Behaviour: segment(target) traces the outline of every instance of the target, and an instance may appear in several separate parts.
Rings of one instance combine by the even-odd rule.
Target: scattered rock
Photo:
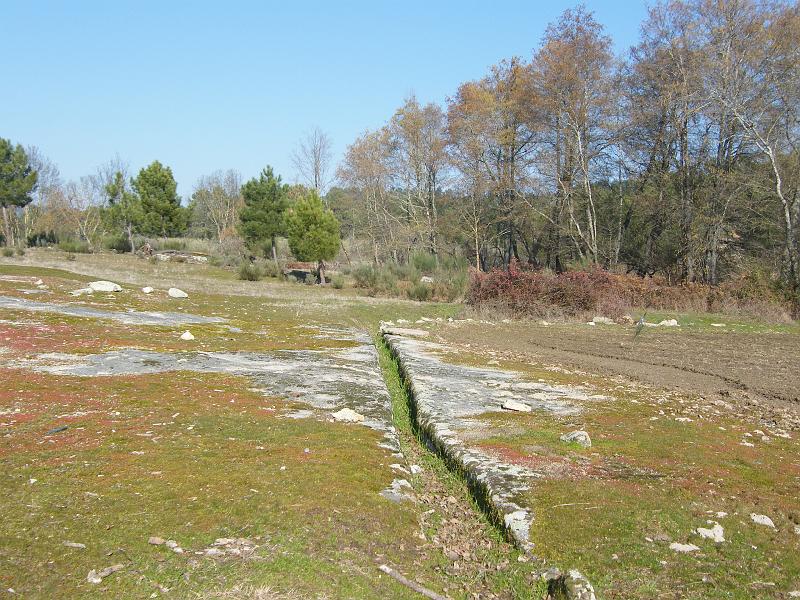
[[[503,402],[501,406],[502,408],[510,411],[521,412],[530,412],[533,410],[529,405],[510,399]]]
[[[124,569],[124,565],[120,564],[116,564],[105,568],[99,571],[99,572],[93,569],[89,572],[87,576],[87,580],[89,583],[96,584],[102,583],[103,579],[118,571]]]
[[[423,472],[423,468],[417,465],[413,464],[411,466],[410,464],[410,469],[411,473],[415,475]],[[797,528],[796,526],[796,531],[799,535],[800,533],[800,526],[799,526]]]
[[[180,554],[182,554],[184,551],[178,544],[175,540],[168,540],[163,544],[174,552]]]
[[[675,319],[670,319],[666,320],[663,320],[657,324],[660,326],[665,327],[678,327],[679,325],[678,321]]]
[[[393,335],[413,337],[425,337],[429,335],[428,331],[419,329],[401,328],[385,328],[384,331],[386,334]]]
[[[168,295],[173,298],[188,298],[188,294],[185,292],[177,288],[168,288]]]
[[[335,421],[342,422],[349,422],[354,423],[363,422],[365,418],[364,415],[358,413],[349,408],[344,408],[336,412],[331,415]]]
[[[119,285],[113,282],[101,280],[102,281],[95,281],[88,284],[88,288],[94,291],[101,292],[118,292],[122,291],[122,287]]]
[[[165,544],[165,540],[162,538],[156,536],[152,536],[148,539],[148,543],[152,545],[161,545]]]
[[[424,284],[432,284],[434,283],[434,279],[432,277],[428,276],[422,276],[419,281]]]
[[[86,545],[82,543],[78,543],[69,541],[66,541],[62,544],[67,547],[79,549],[85,549]]]
[[[154,290],[155,289],[149,286],[145,286],[147,287],[143,287],[141,291],[146,294],[151,294]]]
[[[765,515],[756,514],[751,512],[750,517],[753,522],[757,524],[766,526],[774,529],[775,527],[774,523],[770,517]]]
[[[696,533],[705,539],[709,539],[717,543],[721,543],[725,541],[724,534],[724,530],[722,526],[715,522],[708,522],[714,525],[710,528],[697,528]]]
[[[669,548],[675,552],[684,553],[693,552],[701,549],[699,547],[693,544],[686,544],[675,542],[670,544]]]
[[[179,338],[186,341],[190,341],[195,339],[195,338],[191,332],[187,330]]]
[[[598,324],[608,325],[612,325],[616,324],[614,320],[610,318],[603,316],[595,316],[592,320],[593,323]]]
[[[589,434],[585,431],[581,430],[577,430],[560,436],[561,440],[568,443],[576,443],[585,448],[591,447],[591,440]]]
[[[800,525],[795,525],[794,528],[794,532],[795,534],[800,536]]]

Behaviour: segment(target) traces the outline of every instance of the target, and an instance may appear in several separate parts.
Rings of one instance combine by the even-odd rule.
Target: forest
[[[294,252],[295,258],[344,264],[407,265],[423,253],[436,264],[469,265],[477,272],[513,268],[557,273],[598,268],[679,283],[719,284],[756,274],[774,289],[796,297],[798,287],[800,191],[800,9],[797,3],[754,0],[675,0],[651,6],[636,45],[618,56],[602,24],[584,7],[567,10],[548,29],[529,57],[502,58],[479,79],[463,82],[443,104],[422,104],[411,94],[381,128],[366,131],[348,146],[340,163],[334,165],[331,138],[319,127],[306,135],[292,154],[299,184],[287,185],[268,168],[247,183],[237,170],[218,171],[198,180],[189,198],[180,199],[171,169],[156,160],[135,175],[119,156],[76,181],[63,182],[56,164],[31,142],[0,141],[0,198],[3,244],[9,248],[54,244],[73,249],[131,251],[146,239],[185,237],[206,239],[232,263],[252,255],[285,260],[289,252],[275,240],[287,237],[287,219],[297,202],[313,205],[312,223],[325,222],[325,251]]]

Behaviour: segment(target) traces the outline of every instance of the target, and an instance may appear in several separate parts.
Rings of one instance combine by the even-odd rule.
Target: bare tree
[[[195,186],[191,206],[195,223],[205,228],[210,229],[217,240],[223,239],[227,233],[231,232],[237,223],[239,211],[243,203],[241,192],[242,182],[242,175],[237,171],[232,169],[225,171],[217,171],[207,176],[201,177]]]
[[[331,141],[328,135],[316,126],[312,131],[299,141],[299,145],[292,156],[292,162],[298,174],[305,184],[315,189],[320,196],[324,196],[330,183],[331,155]]]

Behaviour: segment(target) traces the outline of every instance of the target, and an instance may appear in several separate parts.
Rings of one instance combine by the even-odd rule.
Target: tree
[[[286,216],[286,228],[290,248],[295,257],[300,260],[318,263],[320,283],[325,284],[324,261],[333,259],[337,255],[340,244],[340,230],[339,223],[331,210],[325,208],[318,194],[314,191],[310,191],[306,197],[301,199],[288,212]]]
[[[257,179],[251,179],[242,186],[241,193],[244,203],[239,215],[239,227],[240,233],[246,242],[252,247],[265,247],[268,242],[273,259],[277,266],[276,237],[284,234],[285,230],[284,214],[288,205],[288,194],[289,186],[281,183],[281,177],[275,175],[271,167],[267,166],[261,173]]]
[[[187,217],[185,209],[181,205],[180,198],[177,194],[177,184],[169,167],[165,167],[159,161],[155,161],[147,167],[143,168],[132,182],[132,186],[141,203],[142,217],[141,232],[146,235],[161,236],[165,237],[178,236],[185,232],[187,223]]]
[[[329,177],[331,162],[331,140],[325,132],[318,128],[314,128],[304,139],[300,141],[299,146],[292,156],[293,165],[305,183],[316,191],[320,196],[324,195],[330,182]]]
[[[31,195],[36,186],[37,180],[37,174],[30,166],[27,155],[21,145],[13,146],[9,140],[0,138],[0,207],[2,211],[4,230],[4,239],[7,246],[15,243],[9,208],[17,209],[27,206],[33,199]]]
[[[209,233],[219,240],[236,225],[243,200],[241,192],[242,185],[240,172],[233,170],[224,171],[217,171],[208,176],[201,177],[197,183],[189,207],[194,225]]]
[[[107,213],[112,226],[120,230],[126,237],[130,252],[136,251],[133,237],[141,225],[144,217],[141,201],[127,186],[124,171],[117,170],[112,179],[105,185],[104,190],[108,203]]]

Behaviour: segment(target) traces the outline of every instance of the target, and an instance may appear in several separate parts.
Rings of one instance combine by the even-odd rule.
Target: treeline
[[[798,222],[800,71],[800,15],[797,4],[748,0],[689,0],[657,4],[641,27],[641,40],[625,57],[616,57],[604,29],[585,8],[567,11],[550,27],[530,60],[511,58],[492,67],[483,79],[462,83],[445,105],[423,105],[410,96],[384,127],[361,135],[348,149],[338,173],[341,186],[327,195],[344,224],[346,237],[364,240],[365,252],[376,262],[405,260],[412,250],[424,245],[432,254],[457,253],[469,257],[478,270],[506,267],[513,261],[559,272],[575,266],[597,265],[644,275],[661,274],[672,280],[714,283],[751,268],[768,271],[795,288],[798,280]]]
[[[659,274],[671,282],[719,283],[751,271],[794,295],[798,288],[798,227],[800,202],[800,10],[796,2],[749,0],[675,0],[653,6],[641,27],[641,40],[623,56],[615,56],[604,28],[583,7],[567,11],[549,27],[530,59],[510,58],[490,68],[485,78],[461,84],[444,105],[422,104],[410,96],[382,128],[365,133],[350,145],[332,179],[330,140],[318,129],[305,137],[292,159],[306,185],[287,186],[269,171],[246,183],[236,171],[217,172],[200,180],[186,203],[181,203],[171,171],[156,161],[133,177],[118,158],[76,182],[62,183],[56,167],[37,150],[0,141],[0,204],[6,245],[46,243],[72,236],[89,245],[129,250],[138,237],[193,236],[213,239],[234,254],[262,253],[276,259],[276,240],[288,235],[285,218],[299,199],[314,197],[323,201],[314,211],[332,210],[341,225],[340,261],[355,265],[366,261],[380,268],[411,263],[422,251],[436,263],[462,264],[465,259],[481,272],[512,265],[561,273],[576,268],[598,267],[645,276]],[[279,208],[247,208],[255,197],[268,198],[279,189]],[[262,225],[244,225],[242,215],[262,219]]]

